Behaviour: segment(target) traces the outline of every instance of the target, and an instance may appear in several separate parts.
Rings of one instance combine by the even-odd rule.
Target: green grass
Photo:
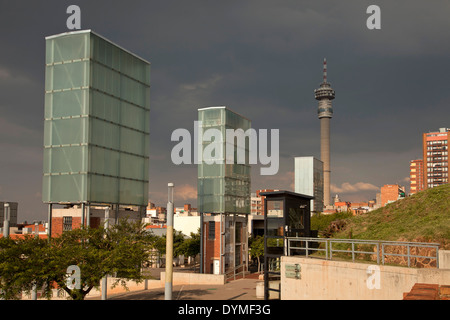
[[[418,193],[410,197],[397,201],[377,210],[373,211],[357,216],[351,216],[343,217],[338,214],[316,217],[312,217],[312,229],[323,230],[326,228],[326,223],[339,219],[344,219],[347,223],[343,230],[333,235],[334,238],[346,238],[376,240],[410,241],[431,242],[436,242],[441,244],[441,249],[450,249],[450,183],[442,186],[426,190]]]

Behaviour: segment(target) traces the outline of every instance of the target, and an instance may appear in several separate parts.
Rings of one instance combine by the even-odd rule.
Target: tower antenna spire
[[[323,67],[323,82],[326,83],[327,83],[327,62],[326,58],[324,58]]]

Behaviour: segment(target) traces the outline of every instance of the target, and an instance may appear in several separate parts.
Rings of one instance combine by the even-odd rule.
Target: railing
[[[242,275],[243,278],[245,278],[245,275],[249,273],[246,269],[247,268],[246,264],[241,264],[230,270],[225,273],[226,282],[227,281],[231,279],[236,280],[236,277]],[[240,272],[239,269],[242,269]]]
[[[316,252],[325,252],[325,259],[329,260],[333,259],[333,253],[342,253],[351,254],[353,262],[358,255],[376,255],[377,264],[385,264],[387,256],[407,257],[407,265],[411,268],[411,260],[417,258],[436,260],[436,268],[439,268],[439,243],[410,242],[392,241],[367,240],[349,239],[314,238],[294,238],[286,237],[285,254],[289,256],[297,254],[301,254],[307,257],[314,253],[314,257],[319,257]],[[412,253],[412,248],[427,248],[434,249],[434,255],[426,256]],[[393,246],[400,248],[406,248],[406,253],[399,253],[387,252],[386,249]],[[371,247],[372,251],[368,251],[363,249],[359,251],[359,247],[366,247]],[[320,247],[320,244],[324,244],[324,247]],[[347,247],[344,249],[341,247]]]

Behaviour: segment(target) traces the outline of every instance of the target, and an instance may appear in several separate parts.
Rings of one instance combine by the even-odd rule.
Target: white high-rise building
[[[315,197],[311,201],[311,211],[319,212],[323,212],[324,204],[324,185],[323,162],[311,156],[309,157],[295,157],[295,192],[298,193]]]

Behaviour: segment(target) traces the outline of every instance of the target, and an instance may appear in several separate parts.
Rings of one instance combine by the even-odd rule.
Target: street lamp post
[[[172,291],[173,269],[173,217],[174,213],[173,194],[174,184],[169,182],[168,187],[168,193],[167,216],[167,220],[166,243],[166,261],[165,284],[165,300],[172,300]]]

